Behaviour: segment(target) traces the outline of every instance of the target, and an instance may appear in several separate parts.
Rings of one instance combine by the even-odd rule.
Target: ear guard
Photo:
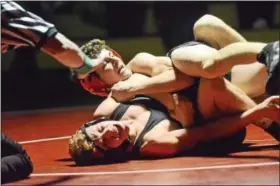
[[[96,72],[91,72],[86,78],[82,79],[78,79],[75,71],[71,71],[70,78],[70,79],[76,83],[80,84],[84,90],[85,90],[94,95],[103,97],[107,97],[110,91],[111,86],[107,84],[104,83],[101,79],[97,77]]]

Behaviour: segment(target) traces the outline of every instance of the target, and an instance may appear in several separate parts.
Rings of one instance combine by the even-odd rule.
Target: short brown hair
[[[111,49],[110,47],[106,45],[104,40],[96,39],[92,39],[94,40],[91,40],[80,47],[80,48],[88,57],[93,58],[97,58],[97,57],[101,52],[104,49],[112,50]]]
[[[93,158],[92,152],[96,150],[93,145],[93,142],[91,142],[86,139],[86,135],[80,130],[77,130],[75,134],[72,136],[71,137],[69,141],[69,153],[71,157],[77,164],[81,165],[90,164]]]

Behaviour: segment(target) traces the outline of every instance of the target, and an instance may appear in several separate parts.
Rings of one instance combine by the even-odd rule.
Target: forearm
[[[4,46],[5,47],[1,47],[1,51],[5,52],[8,49],[13,49],[24,46],[33,47],[39,49],[58,60],[59,62],[68,67],[76,70],[81,77],[94,70],[94,69],[100,61],[98,62],[94,60],[90,59],[80,50],[78,46],[63,35],[57,31],[54,24],[49,23],[45,21],[40,17],[32,13],[27,11],[20,6],[16,3],[12,1],[1,1],[1,21],[3,24],[3,28],[1,28],[1,34]]]
[[[95,59],[90,58],[82,52],[78,46],[62,34],[58,33],[55,37],[48,38],[47,43],[41,47],[42,51],[53,57],[65,66],[74,70],[77,72],[78,78],[85,78],[89,72],[92,72],[102,64],[103,60],[103,58],[99,56]]]
[[[266,44],[262,43],[248,42],[237,42],[239,43],[234,43],[227,46],[221,49],[214,54],[210,59],[203,61],[203,69],[214,78],[226,74],[226,73],[231,71],[232,67],[236,65],[247,64],[253,63],[257,61],[257,56],[259,52],[263,49]]]
[[[48,39],[45,45],[42,46],[42,51],[53,57],[63,64],[64,65],[70,68],[77,68],[83,65],[83,54],[82,52],[76,44],[71,41],[62,34],[60,33],[59,33],[55,35],[57,36]]]
[[[148,94],[163,93],[167,93],[177,91],[182,89],[191,85],[193,81],[192,78],[182,74],[181,72],[176,72],[176,71],[172,69],[171,71],[171,69],[153,77],[148,78],[135,85],[132,91],[136,94]]]

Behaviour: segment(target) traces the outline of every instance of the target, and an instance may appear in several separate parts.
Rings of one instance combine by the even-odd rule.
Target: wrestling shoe
[[[280,56],[279,49],[279,41],[275,41],[277,42],[273,42],[266,45],[262,51],[258,54],[257,59],[260,63],[264,64],[267,68],[268,75],[266,83],[266,93],[270,95],[276,95],[280,93],[280,88],[279,84],[280,78],[280,69],[279,54]]]

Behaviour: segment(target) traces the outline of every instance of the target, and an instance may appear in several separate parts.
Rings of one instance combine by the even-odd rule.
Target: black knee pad
[[[276,95],[280,93],[280,88],[279,84],[280,76],[280,63],[279,54],[280,56],[279,49],[279,41],[275,42],[273,42],[268,44],[258,55],[257,59],[259,62],[264,64],[267,68],[268,75],[266,85],[266,90],[267,94],[272,95]]]

